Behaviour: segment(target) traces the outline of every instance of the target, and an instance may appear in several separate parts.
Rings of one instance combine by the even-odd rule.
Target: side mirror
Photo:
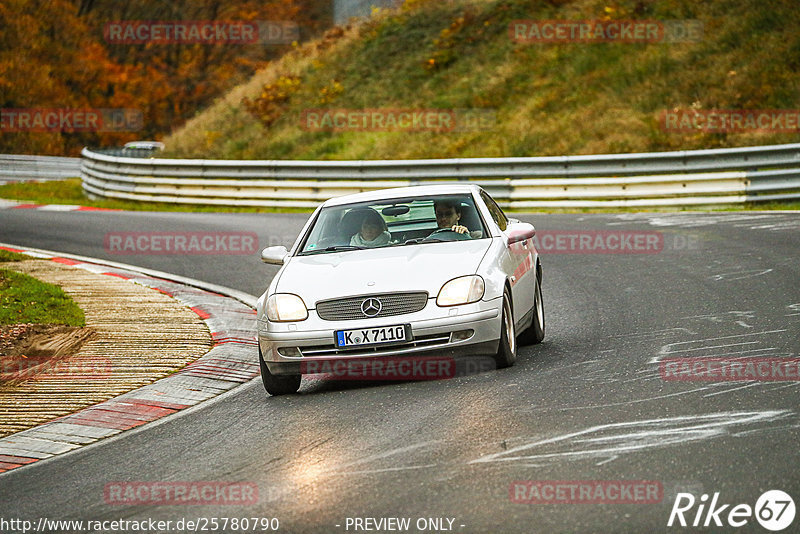
[[[508,238],[508,243],[512,244],[529,239],[533,238],[536,234],[534,226],[528,223],[520,222],[514,222],[513,224],[509,224],[505,232]]]
[[[268,247],[262,250],[261,255],[261,260],[265,263],[279,265],[283,265],[288,255],[288,249],[284,246],[271,246],[273,247]]]

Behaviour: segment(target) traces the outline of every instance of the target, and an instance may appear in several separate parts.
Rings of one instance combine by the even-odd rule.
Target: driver
[[[462,215],[461,210],[460,202],[448,199],[434,200],[434,208],[437,224],[439,230],[450,230],[464,236],[460,239],[471,239],[472,237],[467,227],[459,224]]]

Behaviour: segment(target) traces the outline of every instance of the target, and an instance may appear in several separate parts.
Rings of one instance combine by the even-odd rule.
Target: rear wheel
[[[535,288],[534,303],[534,310],[532,324],[524,331],[520,334],[519,341],[523,344],[536,344],[541,343],[545,335],[545,319],[541,286],[541,279],[537,276]]]
[[[516,358],[516,335],[511,304],[511,298],[509,290],[505,289],[504,291],[502,309],[500,339],[498,350],[494,357],[496,364],[498,368],[506,368],[514,365]]]
[[[266,390],[269,394],[275,396],[296,393],[300,386],[301,378],[301,374],[283,375],[275,375],[270,372],[263,358],[260,347],[259,348],[259,356],[262,381]]]

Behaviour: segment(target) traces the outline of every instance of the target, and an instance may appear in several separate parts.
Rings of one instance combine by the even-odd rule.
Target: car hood
[[[308,307],[313,308],[318,300],[368,294],[407,291],[426,291],[434,298],[445,282],[455,277],[474,274],[491,242],[491,238],[479,240],[424,244],[318,254],[309,256],[295,256],[285,265],[274,291],[284,293],[295,293],[302,297]]]

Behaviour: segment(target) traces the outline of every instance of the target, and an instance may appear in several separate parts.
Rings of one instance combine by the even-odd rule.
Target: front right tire
[[[270,395],[275,396],[296,393],[300,387],[301,379],[301,374],[283,375],[275,375],[270,372],[264,360],[261,350],[259,345],[259,356],[262,381],[266,390]]]

